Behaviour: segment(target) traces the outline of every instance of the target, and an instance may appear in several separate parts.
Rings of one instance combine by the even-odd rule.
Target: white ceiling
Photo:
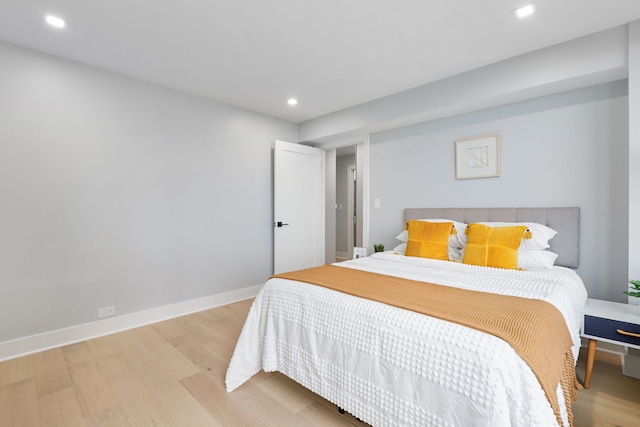
[[[518,22],[511,11],[528,0],[140,0],[0,0],[0,40],[217,100],[294,122],[300,122],[524,53],[640,19],[640,0],[536,0],[537,14]],[[67,30],[54,30],[43,23],[44,13],[54,13],[68,20]],[[301,102],[293,108],[284,102],[290,97],[297,97]]]

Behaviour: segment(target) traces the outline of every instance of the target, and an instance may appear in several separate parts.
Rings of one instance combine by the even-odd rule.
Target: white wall
[[[131,313],[168,304],[260,284],[272,273],[272,149],[274,140],[297,140],[296,125],[226,105],[217,103],[23,49],[0,43],[0,296],[0,342],[97,320],[97,308],[114,304],[118,314]]]
[[[399,243],[394,238],[403,228],[403,208],[408,207],[464,207],[579,206],[582,214],[580,274],[585,282],[591,297],[625,302],[627,266],[628,142],[628,101],[626,80],[610,83],[539,98],[374,134],[370,137],[370,199],[380,198],[382,208],[370,210],[370,241],[384,242],[390,249]],[[454,140],[499,132],[502,139],[502,174],[498,178],[455,180]]]

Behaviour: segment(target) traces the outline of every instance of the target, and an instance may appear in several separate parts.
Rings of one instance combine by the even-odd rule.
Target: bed
[[[560,383],[546,389],[532,363],[503,338],[451,321],[325,287],[286,278],[270,278],[253,303],[231,359],[226,378],[227,391],[231,392],[261,370],[280,372],[373,426],[570,426],[572,417],[569,400]],[[576,271],[579,259],[579,208],[473,208],[437,209],[405,209],[405,220],[445,219],[467,224],[482,222],[541,223],[557,231],[548,249],[558,254],[553,267],[533,267],[526,270],[508,270],[412,256],[390,251],[337,264],[330,268],[356,275],[385,275],[390,282],[400,281],[423,282],[455,292],[476,295],[495,294],[499,298],[514,298],[552,306],[559,319],[542,328],[548,336],[568,334],[570,361],[574,369],[580,344],[579,331],[587,293]],[[540,335],[538,321],[529,324]]]

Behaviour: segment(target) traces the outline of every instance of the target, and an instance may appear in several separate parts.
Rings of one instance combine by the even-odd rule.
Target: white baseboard
[[[134,313],[104,319],[97,321],[8,341],[0,342],[0,362],[30,354],[95,338],[181,316],[255,297],[263,286],[257,285],[241,289],[181,302]]]
[[[339,258],[344,259],[348,258],[348,253],[340,252],[336,252],[336,258]]]

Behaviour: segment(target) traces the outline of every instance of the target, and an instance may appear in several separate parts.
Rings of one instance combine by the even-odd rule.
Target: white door
[[[324,174],[323,167],[324,152],[317,148],[280,141],[276,141],[274,159],[274,274],[318,266],[324,264]]]

